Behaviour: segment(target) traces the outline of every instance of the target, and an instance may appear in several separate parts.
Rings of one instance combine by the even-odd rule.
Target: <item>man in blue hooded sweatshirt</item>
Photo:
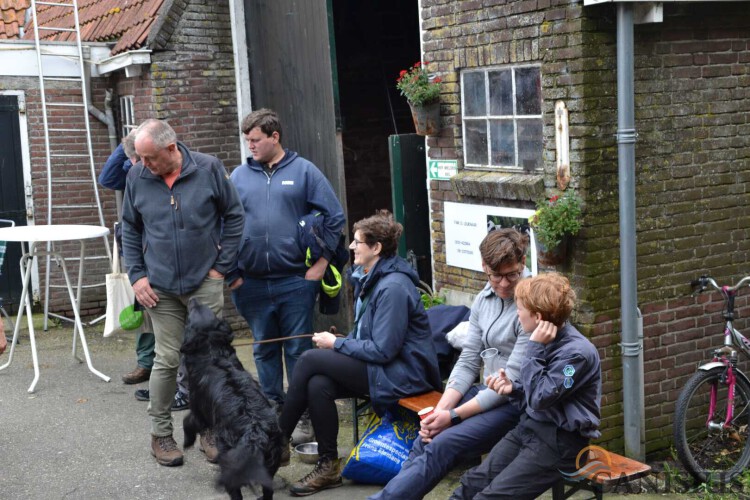
[[[243,285],[232,293],[235,306],[248,323],[256,341],[288,337],[313,332],[313,310],[324,272],[336,249],[345,220],[343,209],[329,181],[314,164],[282,146],[282,127],[277,113],[268,109],[259,109],[246,116],[241,125],[251,156],[247,162],[234,170],[231,179],[238,191],[245,213],[245,223],[239,257],[239,268],[244,280]],[[260,384],[265,394],[280,406],[284,404],[282,350],[287,371],[287,379],[291,380],[295,364],[302,353],[313,346],[310,338],[254,345],[254,355]],[[315,209],[323,220],[318,229],[324,248],[321,257],[308,268],[299,240],[298,221]],[[294,443],[310,441],[314,438],[308,416],[304,414],[292,439]]]

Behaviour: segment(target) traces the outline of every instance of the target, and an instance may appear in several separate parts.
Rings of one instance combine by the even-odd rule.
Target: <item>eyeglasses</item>
[[[511,283],[513,283],[519,280],[521,276],[521,272],[517,271],[512,272],[503,274],[497,273],[492,273],[488,271],[488,268],[485,268],[485,271],[491,281],[495,283],[500,283],[504,279]]]
[[[363,244],[368,244],[364,241],[360,241],[355,238],[354,238],[351,243],[356,246],[356,245]]]

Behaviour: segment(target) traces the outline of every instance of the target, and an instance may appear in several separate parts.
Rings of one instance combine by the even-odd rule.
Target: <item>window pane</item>
[[[490,115],[513,115],[512,90],[512,77],[510,69],[502,71],[495,71],[489,72],[490,108]]]
[[[516,88],[517,110],[517,115],[537,115],[541,114],[541,90],[540,73],[539,68],[530,67],[516,69]]]
[[[482,116],[486,115],[485,89],[484,72],[471,72],[463,74],[464,89],[464,116]]]
[[[542,168],[543,138],[542,139],[543,128],[541,119],[519,119],[517,123],[518,129],[518,154],[519,158],[518,163],[526,172],[531,172]]]
[[[466,161],[468,164],[487,165],[487,133],[485,120],[465,120],[465,135]]]
[[[491,164],[498,166],[515,166],[514,141],[514,128],[512,120],[491,120],[490,124],[491,130],[491,149],[492,159]]]

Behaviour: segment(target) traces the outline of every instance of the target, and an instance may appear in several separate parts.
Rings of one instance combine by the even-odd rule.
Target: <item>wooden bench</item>
[[[552,488],[553,500],[565,500],[579,490],[584,488],[592,491],[595,499],[601,500],[605,489],[610,490],[620,485],[647,475],[652,468],[648,465],[598,447],[593,447],[589,452],[587,465],[599,462],[600,467],[592,467],[581,475],[572,478],[562,477],[558,483]],[[566,486],[570,487],[567,491]]]
[[[442,392],[432,391],[431,392],[399,400],[399,406],[400,406],[415,412],[419,412],[423,408],[431,406],[435,407],[442,396]],[[358,420],[359,416],[371,405],[369,399],[353,398],[352,403],[353,431],[353,442],[355,447],[359,441]]]
[[[435,391],[431,391],[431,392],[399,400],[399,406],[406,408],[415,412],[418,412],[424,408],[432,406],[432,407],[436,407],[442,395],[442,393]]]

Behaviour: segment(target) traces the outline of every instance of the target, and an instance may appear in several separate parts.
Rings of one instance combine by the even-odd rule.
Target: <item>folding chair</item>
[[[5,317],[8,322],[11,331],[13,331],[14,326],[12,320],[3,306],[3,299],[4,298],[0,297],[0,314]],[[0,241],[0,274],[2,274],[2,267],[4,260],[6,248],[6,241]],[[11,220],[0,219],[0,227],[8,226],[13,227],[15,226],[15,222]],[[4,332],[0,332],[0,334],[4,335]]]

